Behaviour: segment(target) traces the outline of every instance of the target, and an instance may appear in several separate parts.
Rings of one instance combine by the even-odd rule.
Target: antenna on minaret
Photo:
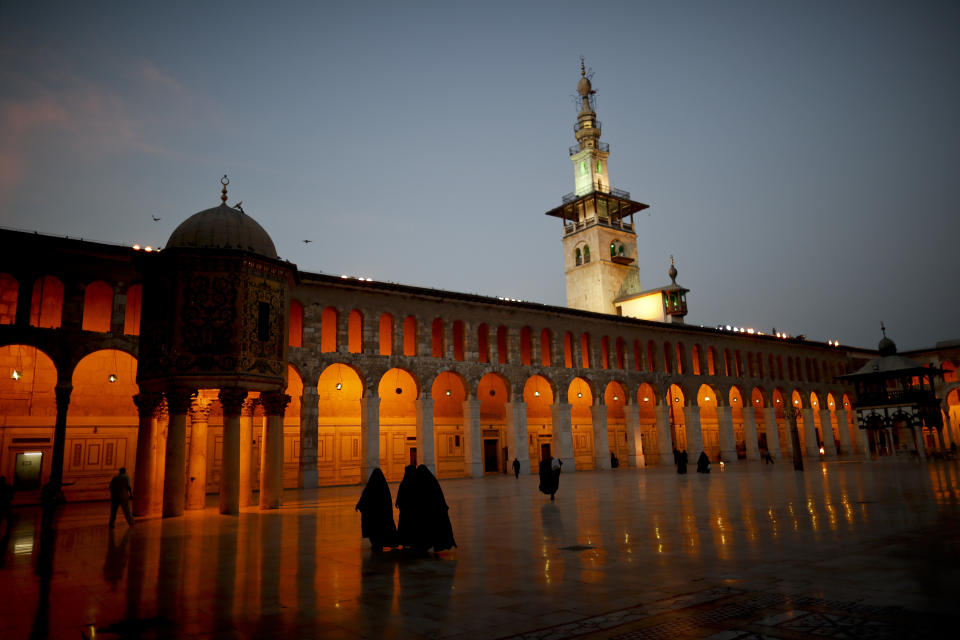
[[[886,337],[885,328],[883,321],[881,321],[881,330],[884,337]]]

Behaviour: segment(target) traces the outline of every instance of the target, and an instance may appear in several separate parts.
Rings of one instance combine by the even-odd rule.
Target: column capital
[[[139,416],[143,418],[153,416],[162,402],[163,398],[162,393],[150,392],[141,392],[133,396],[133,400],[137,408]]]
[[[211,409],[210,402],[197,396],[190,405],[189,413],[192,422],[207,422],[208,420]]]
[[[268,416],[283,416],[287,405],[291,400],[290,396],[284,393],[274,392],[261,393],[260,400]]]
[[[245,401],[244,401],[242,406],[240,416],[248,418],[252,418],[259,403],[259,398],[250,398],[249,395]]]
[[[65,406],[69,404],[70,397],[72,393],[73,387],[72,383],[62,383],[58,382],[55,386],[55,394],[56,402],[58,406],[62,405]]]
[[[237,388],[225,388],[220,390],[218,396],[223,409],[223,413],[225,417],[237,417],[241,415],[244,404],[248,394],[247,389]]]
[[[168,389],[165,393],[168,409],[171,414],[180,414],[185,415],[189,410],[193,399],[197,394],[197,390],[187,388],[176,387]]]

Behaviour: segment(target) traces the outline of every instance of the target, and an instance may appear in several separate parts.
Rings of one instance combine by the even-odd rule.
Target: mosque
[[[19,501],[36,500],[41,484],[61,481],[68,500],[104,499],[109,479],[123,466],[133,472],[136,516],[173,516],[204,507],[208,494],[217,494],[223,514],[256,504],[264,510],[281,505],[283,488],[361,483],[377,465],[395,482],[409,462],[426,463],[442,479],[505,473],[515,457],[528,474],[545,455],[562,458],[564,472],[611,469],[611,453],[628,466],[672,465],[675,448],[733,464],[770,452],[775,459],[849,457],[867,459],[909,451],[943,455],[958,438],[960,341],[899,355],[891,341],[874,350],[745,330],[705,328],[684,323],[688,301],[671,261],[669,285],[642,289],[636,262],[638,244],[632,216],[648,207],[612,184],[591,81],[581,69],[574,147],[570,147],[575,189],[545,215],[560,219],[568,306],[561,307],[304,271],[280,258],[267,231],[237,206],[229,207],[225,177],[219,206],[196,213],[177,227],[161,251],[0,229],[0,473],[16,483]],[[910,361],[903,370],[932,382],[937,401],[921,424],[857,422],[854,376],[878,356]],[[927,376],[913,365],[943,372]]]

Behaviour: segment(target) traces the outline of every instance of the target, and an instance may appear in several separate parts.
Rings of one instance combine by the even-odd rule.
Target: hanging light
[[[116,374],[112,373],[108,375],[108,382],[113,383],[117,382],[118,378]]]
[[[20,380],[22,377],[22,371],[18,369],[14,369],[11,374],[11,378],[16,381]]]
[[[445,395],[449,397],[450,396],[452,395],[452,391],[449,389],[448,388],[445,392]]]
[[[342,386],[343,386],[341,382],[337,382],[335,386],[336,390],[340,391],[341,389],[342,391]]]
[[[645,402],[649,402],[649,397],[644,397],[643,400]]]
[[[614,395],[613,398],[614,401],[618,401],[619,399],[617,395]]]
[[[540,394],[539,390],[535,390],[534,395],[535,397],[539,397],[540,395]]]

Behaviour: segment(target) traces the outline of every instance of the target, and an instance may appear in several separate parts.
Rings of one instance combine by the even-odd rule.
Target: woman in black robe
[[[389,487],[382,470],[378,467],[373,470],[357,504],[355,509],[361,513],[361,528],[362,536],[370,540],[372,550],[377,553],[385,547],[398,546],[398,536],[393,517],[393,502]]]
[[[679,454],[678,459],[677,470],[678,474],[686,474],[687,472],[688,457],[686,451],[682,450]]]
[[[545,458],[540,462],[539,469],[539,490],[543,493],[549,495],[553,501],[555,492],[557,492],[559,483],[559,471],[554,471],[552,464],[552,458]]]
[[[415,486],[422,492],[422,538],[419,544],[423,551],[432,547],[434,552],[440,552],[457,546],[452,531],[452,525],[449,518],[449,507],[445,501],[442,489],[437,479],[427,467],[421,464],[416,470],[417,482]]]
[[[709,459],[706,453],[702,451],[698,459],[697,466],[697,473],[710,473],[710,464]]]
[[[399,511],[397,527],[398,531],[398,543],[406,547],[412,547],[415,534],[414,530],[417,525],[417,518],[414,514],[416,510],[414,504],[416,500],[416,490],[414,486],[416,482],[415,475],[416,466],[407,464],[404,471],[404,475],[397,491],[396,506]]]

